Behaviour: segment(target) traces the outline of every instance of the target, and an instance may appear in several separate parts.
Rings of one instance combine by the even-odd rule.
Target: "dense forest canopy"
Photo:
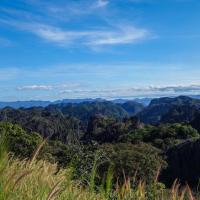
[[[124,177],[123,173],[131,177],[137,172],[136,180],[141,178],[151,183],[159,168],[161,171],[161,181],[167,185],[172,184],[172,180],[177,176],[182,182],[187,181],[194,185],[198,182],[194,175],[200,176],[198,173],[191,176],[187,174],[186,170],[181,171],[182,175],[178,175],[181,166],[171,161],[176,160],[187,166],[187,156],[191,156],[194,161],[194,166],[200,166],[197,158],[199,154],[186,155],[195,148],[199,148],[200,101],[195,99],[181,96],[176,98],[163,98],[154,100],[146,107],[138,103],[131,101],[121,103],[117,102],[89,102],[58,104],[50,105],[46,107],[37,107],[16,109],[9,107],[4,108],[0,110],[0,135],[6,134],[8,141],[10,151],[16,155],[22,158],[30,156],[41,142],[44,137],[49,139],[41,153],[40,157],[51,162],[58,162],[59,165],[65,168],[70,166],[74,167],[76,173],[74,178],[84,176],[83,179],[89,176],[89,172],[92,168],[97,154],[100,158],[98,161],[98,172],[100,177],[104,177],[104,173],[109,166],[113,166],[114,174],[115,179]],[[178,161],[176,157],[176,152],[181,152],[182,160]],[[187,151],[184,151],[186,145],[182,145],[187,142]],[[83,175],[83,171],[87,171],[88,173]],[[100,178],[96,182],[101,182]]]

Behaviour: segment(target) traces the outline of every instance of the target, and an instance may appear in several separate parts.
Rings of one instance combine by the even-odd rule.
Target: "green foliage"
[[[169,194],[162,183],[157,182],[157,171],[158,167],[165,165],[160,156],[158,150],[151,146],[146,144],[135,145],[131,144],[105,144],[100,146],[94,145],[81,146],[77,154],[72,155],[72,160],[77,166],[80,162],[85,164],[90,167],[83,166],[81,173],[85,173],[89,175],[85,180],[89,182],[88,187],[82,184],[79,175],[79,180],[71,180],[75,172],[77,176],[77,171],[72,171],[71,168],[57,168],[57,165],[43,160],[35,160],[32,162],[28,159],[18,160],[8,156],[5,144],[15,140],[25,136],[27,140],[16,140],[22,142],[25,152],[28,142],[33,142],[26,132],[18,126],[7,123],[1,123],[0,154],[0,165],[1,169],[0,184],[0,200],[15,200],[20,199],[24,200],[41,199],[52,200],[50,199],[67,200],[148,200],[171,199],[182,200],[185,198],[194,199],[192,192],[189,187],[179,193],[178,186],[176,183]],[[48,150],[52,151],[54,147],[59,146],[61,152],[65,150],[67,156],[67,152],[75,153],[72,145],[68,150],[67,146],[58,142],[54,143],[50,142],[42,153],[43,155]],[[105,174],[106,178],[102,180],[102,187],[96,187],[96,182],[101,174]],[[115,187],[116,179],[118,183]],[[73,156],[77,158],[73,160]],[[87,159],[88,155],[91,158]],[[3,162],[3,168],[1,167]],[[75,149],[78,150],[77,146]]]
[[[146,186],[145,182],[141,181],[133,187],[130,179],[126,179],[121,186],[118,185],[114,188],[112,188],[110,182],[110,178],[108,179],[108,183],[105,183],[107,186],[106,190],[93,190],[83,186],[78,182],[71,179],[72,170],[68,169],[58,169],[56,165],[41,160],[37,161],[30,165],[30,160],[18,160],[10,158],[8,163],[3,170],[3,176],[0,176],[0,200],[45,200],[43,199],[50,200],[56,199],[59,200],[158,200],[163,199],[161,200],[174,199],[172,200],[194,199],[192,192],[189,187],[187,187],[181,191],[176,183],[169,193],[161,183],[155,182],[151,185]],[[199,200],[198,195],[195,199]]]
[[[141,144],[137,145],[129,144],[117,143],[119,144],[107,144],[101,145],[100,149],[107,155],[107,162],[104,162],[100,167],[100,173],[104,172],[105,170],[109,168],[109,166],[113,166],[113,173],[115,180],[119,179],[117,180],[122,183],[125,177],[130,177],[136,179],[134,180],[139,180],[141,179],[146,181],[147,182],[152,182],[154,179],[158,170],[166,166],[166,164],[162,159],[162,158],[159,154],[160,152],[155,148],[150,145],[146,144]]]
[[[1,110],[0,111],[0,120],[8,122],[19,125],[29,132],[33,132],[33,131],[38,133],[45,138],[50,137],[54,140],[59,140],[63,142],[68,144],[75,143],[78,141],[81,136],[82,132],[81,126],[79,120],[76,119],[72,117],[67,117],[60,113],[56,112],[50,112],[43,108],[18,109],[6,108]]]
[[[196,116],[199,112],[199,106],[191,105],[179,105],[172,107],[169,111],[169,112],[162,116],[161,121],[163,123],[181,123],[183,122],[188,123],[192,121]]]
[[[25,157],[29,157],[34,151],[39,143],[41,143],[42,139],[41,136],[36,133],[31,133],[29,134],[19,126],[18,125],[14,125],[10,123],[2,122],[0,122],[0,133],[1,137],[5,136],[8,144],[8,150],[14,153],[15,155]]]
[[[77,145],[66,145],[59,141],[49,140],[45,145],[41,153],[41,158],[43,158],[53,163],[56,162],[61,166],[63,167],[68,166],[73,162],[72,159],[76,159],[76,156],[80,150],[80,147]]]
[[[128,118],[123,119],[125,120],[120,120],[120,121],[115,119],[106,117],[101,115],[95,115],[95,116],[91,118],[88,124],[88,127],[87,132],[83,138],[83,140],[93,140],[99,143],[114,143],[119,141],[119,138],[126,134],[132,130],[134,130],[140,127],[140,123],[138,119],[139,118],[134,117]]]
[[[193,128],[189,125],[181,124],[162,124],[157,127],[156,126],[146,125],[143,127],[132,131],[125,135],[124,134],[120,141],[127,142],[136,143],[143,142],[150,143],[154,146],[163,150],[166,150],[173,146],[182,142],[187,139],[193,138],[197,138],[199,137],[199,133]]]
[[[147,195],[146,195],[148,200],[153,200],[157,199],[158,196],[162,196],[162,195],[165,190],[166,189],[164,184],[156,181],[155,182],[147,186],[146,191]]]
[[[112,168],[113,177],[115,181],[119,179],[121,183],[124,179],[124,175],[128,177],[133,177],[138,180],[142,179],[148,182],[152,182],[158,169],[166,166],[166,164],[160,155],[160,151],[150,145],[146,144],[138,144],[138,145],[118,143],[119,144],[88,145],[70,146],[63,145],[59,142],[51,142],[46,146],[44,148],[43,157],[47,158],[53,162],[57,162],[63,167],[69,167],[73,168],[74,174],[73,173],[74,179],[82,180],[83,183],[92,185],[96,184],[99,185],[109,177],[106,171],[112,172],[108,169]],[[90,179],[89,183],[86,182]]]

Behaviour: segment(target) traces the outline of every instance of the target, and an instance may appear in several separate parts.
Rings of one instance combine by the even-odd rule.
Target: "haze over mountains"
[[[0,101],[0,108],[8,107],[17,108],[24,107],[22,108],[39,107],[45,107],[51,104],[56,104],[65,103],[65,104],[69,103],[73,103],[92,102],[99,102],[110,101],[114,103],[118,103],[121,104],[130,101],[134,101],[142,104],[145,106],[146,106],[150,103],[153,98],[154,100],[153,96],[152,98],[148,97],[150,98],[142,98],[124,99],[119,99],[107,100],[102,98],[98,98],[94,99],[93,98],[79,99],[67,99],[52,101],[33,100],[21,101]],[[200,99],[200,95],[193,95],[189,97]],[[158,96],[157,98],[159,98]]]
[[[0,108],[9,107],[16,108],[25,107],[23,108],[38,107],[45,107],[51,104],[63,104],[72,103],[76,104],[86,102],[103,102],[108,101],[108,100],[100,98],[93,99],[91,98],[88,98],[84,99],[66,99],[54,101],[46,101],[36,100],[22,101],[4,102],[0,102]],[[136,99],[135,101],[145,105],[148,105],[151,100],[151,98],[142,98],[140,99]],[[132,100],[122,99],[113,99],[115,100],[110,100],[111,102],[116,103],[124,103]]]

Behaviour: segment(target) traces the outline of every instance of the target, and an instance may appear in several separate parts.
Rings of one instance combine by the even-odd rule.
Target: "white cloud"
[[[11,26],[17,29],[31,33],[45,41],[51,42],[57,45],[64,47],[69,46],[75,47],[86,46],[95,49],[95,47],[103,46],[120,45],[132,44],[141,40],[145,39],[149,39],[151,35],[147,29],[134,26],[132,23],[122,24],[120,18],[118,22],[110,23],[110,17],[108,20],[108,12],[106,9],[104,14],[102,14],[101,9],[106,7],[111,2],[108,0],[89,0],[85,2],[81,1],[72,1],[68,3],[62,2],[57,3],[50,1],[48,2],[44,1],[29,1],[21,0],[28,6],[34,7],[35,12],[30,12],[18,9],[8,8],[1,7],[0,10],[6,17],[0,19],[0,23],[5,24],[3,25]],[[80,16],[81,14],[87,15],[91,15],[90,18],[98,16],[101,21],[105,24],[97,27],[92,23],[90,27],[84,28],[76,27],[75,29],[67,28],[73,21],[77,15],[78,20],[82,19]],[[84,17],[83,17],[82,25],[87,24]]]
[[[22,91],[27,90],[51,90],[54,88],[52,86],[48,85],[28,85],[30,86],[25,86],[19,87],[16,89]]]
[[[101,8],[107,6],[109,3],[109,1],[105,0],[98,0],[94,7],[95,8]]]
[[[100,97],[105,98],[125,98],[146,97],[168,96],[189,95],[196,95],[200,93],[200,85],[196,84],[197,85],[187,85],[162,86],[158,87],[158,86],[139,87],[119,88],[99,89],[89,89],[65,90],[60,92],[60,94],[65,95],[69,96],[68,97],[72,96],[77,98],[80,97],[91,97],[96,98]]]
[[[199,67],[194,68],[184,66],[170,65],[163,66],[161,67],[167,70],[160,70],[161,66],[156,63],[143,63],[139,64],[133,63],[126,63],[105,65],[99,64],[86,64],[66,65],[48,66],[36,70],[34,69],[25,69],[20,67],[18,70],[14,68],[8,68],[0,69],[0,81],[2,81],[0,88],[2,92],[2,95],[6,94],[18,96],[19,99],[27,97],[28,99],[31,94],[36,100],[36,95],[40,95],[40,99],[84,98],[90,97],[95,98],[101,97],[104,98],[118,98],[151,97],[167,96],[190,95],[200,94]],[[150,70],[153,65],[152,78],[145,72]],[[174,74],[170,81],[164,77],[164,75],[168,77],[173,73]],[[8,84],[7,80],[13,80],[13,83]],[[142,83],[137,80],[149,80]],[[158,73],[160,79],[158,81],[156,73]],[[49,84],[44,84],[49,82],[49,79],[53,81]],[[26,80],[20,78],[26,76]],[[171,85],[167,85],[167,82],[171,82]],[[126,77],[121,82],[122,77]],[[44,82],[38,82],[38,80],[42,80]],[[171,71],[169,75],[167,71]],[[49,94],[49,98],[45,96]],[[16,85],[18,83],[18,88]]]
[[[76,89],[80,87],[81,85],[78,83],[66,83],[66,84],[50,85],[28,85],[22,86],[17,88],[17,90],[21,91],[36,90],[36,91],[41,90],[45,90],[49,91],[47,90],[60,89]]]
[[[56,88],[69,89],[74,89],[79,88],[83,85],[79,83],[65,83],[67,84],[62,84],[54,86]]]
[[[119,45],[122,44],[132,44],[141,40],[146,39],[150,36],[149,31],[145,29],[139,28],[129,25],[113,26],[114,27],[105,28],[103,27],[99,29],[83,30],[68,30],[57,27],[39,23],[24,23],[16,21],[10,20],[0,20],[0,22],[18,28],[18,29],[28,31],[47,41],[56,43],[56,44],[61,46],[72,45],[85,45],[90,47],[93,46]]]
[[[146,39],[149,34],[149,33],[147,30],[129,26],[125,26],[118,28],[116,31],[104,32],[97,37],[90,41],[89,44],[94,45],[110,45],[127,44],[131,44],[139,41],[143,39]]]

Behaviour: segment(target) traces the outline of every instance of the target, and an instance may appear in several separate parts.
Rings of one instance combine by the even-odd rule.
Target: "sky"
[[[121,98],[152,97],[200,94],[200,0],[55,0],[0,0],[0,101],[33,100],[52,100],[71,98],[104,98],[108,99]]]

